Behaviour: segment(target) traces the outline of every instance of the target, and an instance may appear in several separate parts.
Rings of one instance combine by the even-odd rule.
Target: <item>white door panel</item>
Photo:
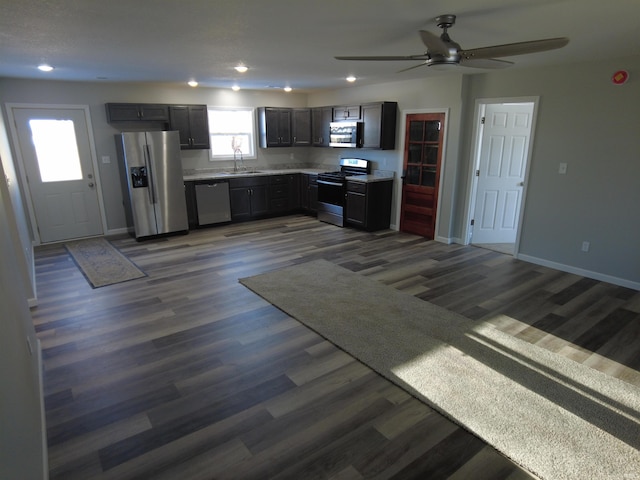
[[[477,176],[477,188],[472,243],[514,243],[516,238],[525,172],[532,124],[533,104],[516,104],[510,105],[490,104],[486,106],[485,121],[481,139],[480,154]]]
[[[91,144],[84,108],[21,108],[13,107],[12,111],[15,122],[20,151],[40,240],[44,243],[103,234],[103,230],[91,149]],[[60,143],[59,138],[66,138],[66,142]]]

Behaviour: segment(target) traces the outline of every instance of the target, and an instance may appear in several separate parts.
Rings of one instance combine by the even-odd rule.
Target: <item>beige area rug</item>
[[[239,280],[242,284],[454,421],[473,433],[534,474],[545,479],[637,479],[640,469],[640,389],[631,385],[503,333],[487,324],[472,322],[461,316],[326,261],[318,260]]]
[[[109,242],[103,238],[92,238],[64,243],[65,247],[92,287],[97,288],[147,276],[143,272]]]

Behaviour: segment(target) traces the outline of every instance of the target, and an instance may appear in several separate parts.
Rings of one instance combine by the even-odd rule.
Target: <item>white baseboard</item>
[[[126,227],[125,228],[111,229],[109,229],[105,235],[106,236],[116,235],[125,234],[129,234],[132,230]]]
[[[41,461],[42,465],[42,476],[43,480],[49,480],[49,474],[48,451],[46,417],[44,399],[43,363],[41,340],[37,338],[36,351],[36,358],[39,375],[38,383],[39,381],[40,399],[41,431],[42,453],[43,457]]]
[[[640,282],[637,282],[609,275],[563,264],[523,254],[516,254],[514,258],[543,266],[566,272],[621,286],[640,291]]]
[[[460,244],[464,245],[465,244],[461,238],[457,237],[448,237],[436,236],[434,241],[437,241],[441,243],[450,244]]]

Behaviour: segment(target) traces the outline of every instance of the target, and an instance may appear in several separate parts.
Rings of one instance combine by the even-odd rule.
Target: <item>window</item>
[[[211,145],[211,160],[226,160],[235,158],[256,159],[254,109],[249,107],[208,107],[208,115]]]
[[[83,179],[73,120],[30,119],[29,124],[31,131],[42,183],[78,180]]]

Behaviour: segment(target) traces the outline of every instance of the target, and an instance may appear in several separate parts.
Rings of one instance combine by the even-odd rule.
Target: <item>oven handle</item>
[[[320,184],[334,186],[342,187],[344,183],[332,182],[324,180],[317,180],[317,183]]]

